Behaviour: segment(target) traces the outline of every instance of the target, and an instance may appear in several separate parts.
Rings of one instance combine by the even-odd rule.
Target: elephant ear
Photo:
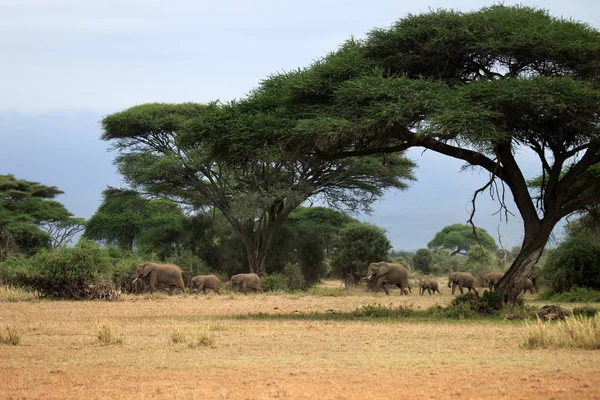
[[[390,270],[390,268],[388,264],[386,263],[381,263],[379,267],[377,272],[377,276],[381,276],[389,272]]]
[[[155,269],[155,265],[152,263],[145,263],[142,272],[142,276],[145,277],[151,272]]]

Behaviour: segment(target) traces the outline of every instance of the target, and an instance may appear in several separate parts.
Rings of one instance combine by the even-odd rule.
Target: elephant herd
[[[388,285],[394,286],[400,289],[401,294],[407,295],[412,290],[408,278],[408,272],[402,264],[382,262],[371,263],[368,268],[367,274],[364,279],[369,283],[377,290],[381,288],[389,295]],[[448,280],[448,288],[452,289],[453,296],[457,287],[462,295],[464,289],[474,292],[478,297],[479,293],[476,288],[475,278],[471,273],[465,272],[450,272]],[[423,295],[426,291],[431,295],[436,292],[440,293],[437,280],[431,279],[419,279],[418,285],[420,294]],[[505,273],[497,272],[491,272],[484,276],[483,286],[488,288],[490,291],[494,291],[496,285]],[[527,279],[523,288],[525,294],[528,291],[532,294],[537,292],[537,287],[535,283],[535,276],[531,279]]]
[[[383,289],[386,295],[390,295],[387,285],[399,288],[402,295],[407,295],[412,291],[408,277],[408,271],[402,264],[383,262],[369,264],[367,274],[364,279],[376,290]],[[158,283],[168,286],[170,296],[176,287],[183,290],[185,286],[181,268],[173,264],[162,264],[147,262],[136,266],[134,283],[141,278],[149,278],[150,286],[154,292]],[[223,286],[229,286],[237,293],[240,289],[246,296],[248,289],[262,293],[260,277],[254,273],[233,275]],[[462,295],[464,289],[479,295],[476,288],[474,275],[467,272],[453,272],[449,274],[448,284],[453,296],[457,287]],[[218,294],[222,283],[216,275],[199,275],[192,278],[190,282],[190,292],[202,290],[205,295],[209,288]],[[420,294],[423,295],[426,291],[431,295],[440,292],[438,282],[433,279],[420,279],[418,285]],[[503,276],[502,272],[492,272],[485,275],[483,285],[492,291]],[[535,276],[530,279],[527,279],[523,288],[525,294],[529,290],[531,294],[537,292],[537,287],[535,283]]]
[[[183,290],[185,287],[182,271],[180,267],[174,264],[162,264],[147,262],[142,264],[137,265],[136,269],[134,283],[139,279],[149,277],[150,287],[154,291],[158,283],[168,286],[170,296],[177,287]],[[248,274],[237,274],[232,276],[230,280],[223,285],[230,286],[237,293],[240,288],[246,296],[249,289],[258,292],[263,293],[259,276],[253,272]],[[220,288],[222,284],[221,280],[215,275],[199,275],[192,278],[190,282],[190,292],[202,290],[205,295],[209,288],[219,295]]]

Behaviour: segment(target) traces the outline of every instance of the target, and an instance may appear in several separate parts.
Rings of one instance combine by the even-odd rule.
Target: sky
[[[205,102],[219,99],[225,101],[244,96],[270,74],[306,66],[330,52],[352,36],[360,38],[373,27],[386,27],[410,13],[415,14],[441,8],[468,11],[495,4],[491,1],[473,0],[420,1],[376,0],[307,0],[294,2],[282,0],[229,0],[213,1],[189,0],[0,0],[0,169],[0,174],[11,173],[20,178],[57,186],[66,193],[57,199],[78,217],[90,218],[100,204],[102,191],[108,186],[121,186],[122,182],[112,163],[115,154],[107,151],[108,143],[101,141],[100,121],[105,116],[135,105],[150,102]],[[486,182],[487,174],[476,171],[460,172],[462,162],[430,152],[413,149],[407,155],[418,163],[417,182],[406,192],[389,192],[375,204],[373,214],[359,216],[361,220],[384,227],[394,249],[413,250],[421,248],[445,225],[467,222],[472,193]],[[518,216],[500,220],[497,203],[482,195],[477,204],[476,224],[485,229],[508,248],[521,244],[523,223]],[[548,9],[553,15],[582,21],[600,29],[600,3],[596,0],[503,1],[504,5],[523,4]],[[519,158],[527,177],[535,176],[540,165],[525,152]],[[513,203],[508,207],[517,214]]]

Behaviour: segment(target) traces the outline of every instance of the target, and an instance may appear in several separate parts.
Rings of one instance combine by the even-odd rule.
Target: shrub
[[[592,289],[600,289],[600,240],[596,236],[584,230],[570,234],[566,241],[549,253],[548,258],[543,270],[544,276],[549,282],[552,291],[558,293],[568,291],[576,287]]]
[[[574,316],[579,316],[592,318],[597,316],[598,314],[598,309],[593,307],[585,306],[587,307],[573,308],[572,312]]]
[[[0,330],[0,344],[11,345],[15,346],[20,344],[21,337],[19,331],[15,327],[10,325],[5,325],[4,329]]]
[[[538,294],[537,299],[542,300],[558,302],[581,302],[585,303],[592,302],[600,302],[600,291],[591,289],[579,288],[574,288],[569,291],[561,293],[558,293],[551,290],[547,290],[543,291]]]
[[[261,286],[262,290],[270,292],[283,291],[288,291],[287,279],[283,274],[279,273],[275,273],[264,277],[261,281]]]
[[[535,323],[525,325],[525,337],[521,347],[530,349],[541,348],[549,348],[553,349],[560,348],[600,349],[600,317],[589,318],[581,316],[574,316],[558,322],[544,322],[540,319]]]
[[[136,264],[142,261],[140,256],[110,248],[103,248],[89,240],[81,239],[74,247],[51,250],[42,250],[30,257],[10,257],[3,263],[0,269],[0,279],[4,282],[15,286],[28,288],[39,292],[41,296],[72,299],[111,299],[118,298],[121,291],[129,289],[131,281],[131,276]]]
[[[271,292],[282,291],[287,292],[300,290],[305,288],[306,284],[301,268],[298,264],[287,263],[281,273],[274,273],[264,277],[261,281],[261,286],[262,290]]]

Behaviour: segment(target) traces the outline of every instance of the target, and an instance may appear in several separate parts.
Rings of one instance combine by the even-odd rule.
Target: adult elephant
[[[504,273],[502,272],[490,272],[484,276],[484,280],[483,285],[484,287],[488,287],[491,292],[495,291],[495,286],[500,280],[504,275]]]
[[[257,274],[253,273],[246,274],[236,274],[231,277],[230,283],[235,293],[237,293],[240,288],[246,296],[247,294],[247,289],[251,289],[257,292],[264,293],[261,289],[261,283],[260,278]]]
[[[169,295],[172,295],[174,288],[178,287],[183,290],[185,286],[182,276],[182,271],[180,267],[174,264],[163,264],[148,262],[137,265],[136,270],[134,282],[135,282],[140,278],[146,278],[149,274],[150,278],[150,286],[152,291],[156,291],[156,284],[159,283],[169,286]]]
[[[389,292],[385,284],[390,284],[396,286],[401,289],[401,294],[405,294],[408,295],[408,289],[409,285],[408,280],[408,273],[406,269],[402,264],[382,262],[369,264],[367,273],[365,280],[371,282],[375,282],[373,287],[377,290],[382,287],[388,296]]]
[[[539,279],[542,273],[542,269],[539,265],[535,265],[532,269],[532,270],[528,277],[531,281],[532,282],[533,292],[536,293],[539,291]]]
[[[463,294],[463,288],[467,288],[470,292],[471,290],[478,296],[479,294],[475,287],[475,279],[471,273],[463,272],[453,272],[449,274],[448,287],[452,289],[452,295],[454,295],[455,289],[458,286],[461,294]]]

